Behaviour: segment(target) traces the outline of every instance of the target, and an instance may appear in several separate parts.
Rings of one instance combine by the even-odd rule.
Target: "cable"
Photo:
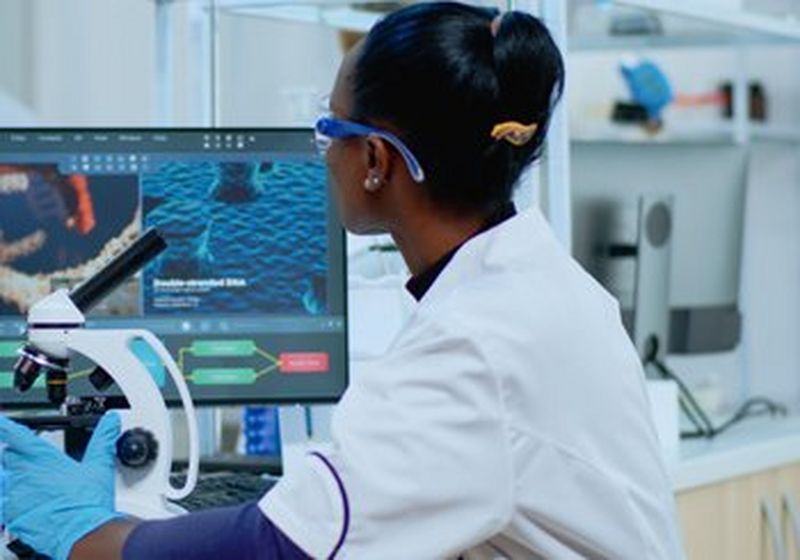
[[[765,414],[785,416],[788,413],[786,407],[763,397],[755,397],[748,400],[725,422],[716,429],[717,433],[721,432],[740,421],[748,417],[760,416]],[[763,405],[762,410],[753,410],[758,404]]]
[[[652,364],[664,379],[673,380],[679,387],[679,405],[696,429],[693,431],[680,433],[682,438],[692,438],[703,437],[710,439],[720,434],[736,424],[747,418],[768,414],[773,415],[785,416],[788,412],[785,406],[765,397],[753,397],[746,400],[725,422],[715,427],[690,390],[680,377],[667,367],[665,363],[658,357],[651,355],[644,365]]]
[[[679,402],[682,409],[695,427],[697,431],[684,434],[684,437],[713,437],[714,433],[714,429],[713,425],[685,383],[678,377],[657,357],[651,357],[649,363],[653,364],[659,372],[663,378],[673,380],[678,385],[679,391]]]
[[[692,411],[688,406],[682,394],[679,397],[679,404],[682,410],[696,428],[695,432],[682,432],[680,436],[686,438],[695,437],[705,437],[707,432],[703,426],[699,422]]]
[[[652,364],[659,372],[662,378],[674,380],[679,389],[679,406],[695,428],[695,432],[685,432],[680,435],[685,438],[704,437],[713,437],[713,427],[702,409],[694,398],[691,392],[682,380],[678,378],[671,371],[658,357],[659,353],[660,341],[655,337],[650,337],[647,342],[643,361],[645,366]]]

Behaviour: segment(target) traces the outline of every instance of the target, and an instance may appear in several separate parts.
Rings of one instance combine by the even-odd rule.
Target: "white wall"
[[[158,49],[155,0],[5,0],[0,6],[0,50],[14,56],[3,56],[0,91],[32,107],[41,123],[51,126],[149,126],[158,125],[201,126],[210,124],[210,63],[205,3],[197,0],[171,3],[166,11],[171,31],[162,53]],[[330,90],[341,57],[335,32],[320,26],[280,22],[258,18],[246,18],[223,14],[219,20],[219,112],[217,124],[233,126],[286,126],[308,124],[317,108],[316,99]],[[157,89],[157,56],[169,55],[172,77],[167,88]],[[159,107],[159,91],[168,91],[166,116]]]
[[[9,96],[24,104],[30,97],[32,82],[30,70],[30,66],[27,62],[32,44],[31,29],[31,15],[30,4],[24,0],[6,0],[3,5],[2,17],[0,17],[0,52],[5,54],[0,58],[0,89]]]
[[[800,146],[775,143],[760,143],[755,147],[747,207],[742,295],[746,321],[745,328],[746,344],[743,357],[748,373],[749,390],[753,394],[764,394],[780,401],[792,403],[797,409],[800,402],[800,259],[800,151]]]
[[[54,126],[144,126],[152,123],[154,116],[154,23],[154,2],[143,0],[28,0],[32,6],[32,57],[25,63],[30,65],[32,73],[32,105],[42,123]]]
[[[268,19],[237,16],[221,17],[220,48],[221,106],[221,123],[232,126],[309,126],[317,116],[320,98],[330,92],[342,56],[335,30],[315,25],[274,21]]]
[[[0,12],[0,53],[4,53],[0,58],[0,126],[29,126],[34,123],[35,118],[29,106],[33,87],[30,61],[33,42],[31,34],[31,5],[25,0],[6,0]]]

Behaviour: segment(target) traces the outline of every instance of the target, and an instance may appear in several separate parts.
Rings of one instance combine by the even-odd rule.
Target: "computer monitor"
[[[48,405],[41,384],[23,395],[12,388],[12,368],[24,337],[26,312],[32,303],[59,287],[72,287],[98,270],[147,228],[156,227],[169,247],[137,276],[120,287],[89,313],[87,328],[145,328],[162,339],[186,377],[196,404],[334,402],[344,391],[348,378],[344,233],[329,198],[325,165],[316,153],[311,129],[254,129],[8,130],[0,130],[0,407]],[[171,403],[178,399],[162,365],[145,343],[134,348]],[[87,380],[92,365],[76,356],[71,365],[69,395],[99,395]]]
[[[642,200],[664,197],[672,200],[669,278],[669,351],[673,353],[700,353],[726,351],[735,348],[740,338],[741,320],[738,306],[745,195],[748,172],[748,149],[732,143],[671,143],[573,142],[572,147],[573,222],[573,253],[579,262],[619,299],[626,326],[633,332],[633,305],[636,290],[640,213]]]

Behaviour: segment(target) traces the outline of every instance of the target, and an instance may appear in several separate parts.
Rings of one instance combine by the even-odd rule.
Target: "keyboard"
[[[239,505],[246,502],[257,500],[263,496],[279,479],[270,476],[246,472],[238,472],[224,471],[222,472],[203,472],[198,476],[197,485],[191,494],[185,498],[174,502],[190,512],[206,509]],[[170,481],[174,487],[180,487],[185,483],[186,473],[171,474]]]

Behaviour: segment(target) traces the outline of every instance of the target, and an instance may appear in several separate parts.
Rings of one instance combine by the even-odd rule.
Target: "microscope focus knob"
[[[158,443],[151,432],[142,428],[134,428],[123,433],[117,441],[116,446],[117,457],[122,464],[131,468],[143,468],[156,459],[158,452]]]

